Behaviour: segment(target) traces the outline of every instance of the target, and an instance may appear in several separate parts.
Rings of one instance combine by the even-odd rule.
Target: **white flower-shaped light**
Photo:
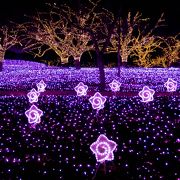
[[[144,86],[142,90],[142,91],[139,92],[139,96],[142,98],[142,102],[146,102],[153,101],[153,96],[155,92],[154,90],[149,88],[148,86]]]
[[[170,78],[168,78],[168,80],[164,85],[167,89],[168,92],[172,92],[176,91],[177,87],[177,82]]]
[[[38,98],[40,94],[41,93],[37,92],[34,88],[27,94],[28,99],[29,97],[29,101],[30,103],[37,102],[38,102]]]
[[[40,123],[41,121],[41,116],[43,115],[43,111],[39,109],[34,105],[32,105],[29,110],[28,109],[25,113],[26,117],[27,115],[28,121],[30,124],[35,123]]]
[[[93,95],[95,96],[92,96],[89,100],[92,105],[93,109],[95,109],[99,110],[103,108],[104,108],[104,103],[106,102],[106,98],[103,96],[98,92],[97,92]]]
[[[38,92],[44,92],[46,87],[46,85],[42,79],[40,82],[36,84],[38,89]]]
[[[116,80],[114,80],[110,83],[109,84],[109,85],[111,89],[111,90],[115,92],[120,90],[121,83]]]
[[[95,155],[97,161],[102,163],[107,160],[110,161],[114,159],[114,156],[113,151],[116,149],[117,145],[114,141],[108,139],[105,135],[101,134],[98,138],[97,141],[96,141],[90,145],[90,148],[91,150]]]
[[[88,86],[83,84],[81,81],[75,88],[74,88],[77,93],[77,96],[85,96],[87,94]]]

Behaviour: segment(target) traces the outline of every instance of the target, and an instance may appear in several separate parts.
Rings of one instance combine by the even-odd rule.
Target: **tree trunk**
[[[61,66],[61,58],[59,57],[57,57],[57,66]]]
[[[123,60],[122,61],[122,65],[123,67],[127,67],[127,61]]]
[[[120,77],[120,71],[121,61],[121,57],[119,52],[117,53],[118,65],[118,72],[117,76]]]
[[[121,59],[121,55],[120,51],[121,47],[120,38],[120,17],[119,15],[118,24],[118,46],[117,53],[118,67],[118,72],[117,76],[120,77],[120,73]],[[119,11],[119,13],[120,13],[120,12]]]
[[[74,57],[74,64],[76,69],[79,70],[81,68],[80,65],[80,59],[81,55],[80,57]]]
[[[0,52],[0,73],[3,69],[3,62],[5,54],[5,53]]]
[[[105,76],[104,65],[103,60],[102,53],[98,53],[100,54],[97,54],[97,62],[99,70],[100,76],[99,75],[100,81],[100,85],[99,89],[100,91],[104,91],[105,87]]]
[[[0,72],[2,72],[3,68],[3,62],[4,61],[0,60]]]

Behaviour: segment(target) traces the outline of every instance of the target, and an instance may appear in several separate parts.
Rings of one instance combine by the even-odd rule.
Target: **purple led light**
[[[90,148],[91,150],[95,155],[97,161],[102,163],[107,160],[107,161],[111,161],[115,158],[114,157],[113,151],[116,149],[117,145],[114,141],[108,139],[105,135],[101,134],[95,142],[91,144]]]
[[[104,108],[104,103],[106,102],[106,98],[103,96],[98,92],[97,92],[94,94],[95,95],[90,98],[89,99],[89,100],[92,105],[93,109],[95,109],[99,110]]]
[[[41,93],[37,92],[34,88],[27,94],[28,99],[29,97],[29,101],[30,103],[37,102],[38,102],[38,98],[40,94]]]
[[[121,82],[120,84],[117,80],[113,80],[110,84],[109,82],[109,85],[111,89],[111,90],[115,92],[120,90]]]
[[[88,86],[83,84],[81,81],[75,88],[74,88],[77,93],[77,96],[85,96],[87,94]]]
[[[116,68],[105,68],[106,78],[106,82],[111,82],[115,79],[122,83],[123,88],[120,87],[121,92],[126,93],[122,96],[119,94],[114,98],[111,93],[107,92],[107,100],[104,108],[97,118],[87,102],[92,95],[98,91],[99,86],[98,72],[98,68],[81,68],[79,71],[72,68],[53,68],[52,66],[38,67],[34,62],[27,67],[22,64],[16,66],[12,60],[13,65],[6,66],[0,77],[0,85],[4,93],[11,91],[10,96],[0,96],[0,113],[2,121],[0,121],[1,140],[0,147],[0,160],[4,166],[1,170],[2,179],[11,179],[15,178],[20,179],[24,177],[41,177],[57,179],[77,179],[87,179],[90,177],[96,177],[96,173],[108,179],[115,177],[125,179],[131,179],[133,175],[139,179],[170,179],[177,179],[179,174],[177,166],[180,149],[176,151],[172,151],[172,141],[176,148],[180,144],[180,140],[177,139],[178,123],[180,122],[178,110],[179,89],[177,85],[177,92],[173,93],[168,93],[164,84],[170,77],[178,82],[180,73],[179,68],[121,68],[121,78],[117,78],[117,72]],[[31,124],[23,122],[24,116],[21,111],[25,108],[28,109],[27,93],[33,88],[35,82],[39,82],[43,79],[48,85],[48,92],[43,96],[38,97],[39,101],[37,107],[44,111],[40,124],[33,123]],[[96,161],[95,154],[92,153],[90,157],[83,155],[88,154],[86,143],[90,151],[90,145],[95,142],[101,133],[106,134],[109,139],[114,141],[122,147],[120,149],[117,145],[118,151],[113,151],[115,159],[104,166],[107,161],[99,168],[100,162]],[[145,105],[134,97],[146,84],[158,94],[153,102]],[[90,96],[79,97],[73,89],[79,82],[83,82],[89,86],[87,92],[91,91],[95,92]],[[132,158],[141,159],[132,165]],[[32,171],[26,166],[29,164],[35,167]],[[107,86],[105,90],[109,91],[111,87]],[[19,156],[19,148],[23,153]],[[55,93],[58,91],[63,94]],[[19,135],[15,135],[17,131]],[[67,173],[67,168],[70,173]]]
[[[29,110],[28,109],[25,113],[26,117],[27,115],[28,121],[30,124],[35,123],[40,123],[41,121],[41,116],[43,115],[43,111],[37,108],[37,106],[33,105],[32,105]]]
[[[46,87],[46,85],[42,79],[40,82],[36,84],[38,89],[38,92],[44,92]]]
[[[139,96],[142,98],[142,102],[148,102],[153,101],[153,96],[155,92],[154,90],[149,88],[148,86],[144,86],[142,90],[142,91],[139,92]]]
[[[97,68],[81,68],[81,70],[76,71],[72,68],[65,68],[61,69],[54,67],[46,66],[40,63],[34,62],[29,62],[17,60],[15,61],[11,61],[5,60],[3,63],[4,70],[2,76],[0,76],[1,87],[2,87],[4,91],[8,90],[13,92],[21,90],[27,90],[34,88],[32,83],[28,83],[36,81],[39,82],[42,80],[48,85],[48,90],[74,91],[74,88],[77,84],[74,82],[85,82],[89,84],[88,91],[98,91],[99,87],[99,72]],[[141,87],[143,87],[145,82],[150,82],[149,86],[157,92],[161,92],[167,89],[161,88],[170,76],[174,80],[176,79],[178,85],[179,79],[178,79],[180,72],[178,68],[121,68],[121,79],[117,78],[117,71],[113,68],[105,68],[106,82],[111,82],[115,79],[123,84],[123,88],[120,87],[121,92],[137,92],[141,91]],[[179,90],[177,84],[177,90]]]
[[[177,87],[177,82],[170,78],[168,78],[168,80],[164,85],[167,89],[168,92],[172,92],[176,91]]]

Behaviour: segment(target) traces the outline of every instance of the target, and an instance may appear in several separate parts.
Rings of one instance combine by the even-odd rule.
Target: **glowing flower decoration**
[[[38,89],[38,92],[44,92],[46,87],[46,85],[42,79],[40,82],[36,84]]]
[[[146,102],[153,101],[153,96],[155,92],[154,90],[149,88],[148,86],[144,86],[142,91],[139,92],[139,96],[142,98],[142,102]]]
[[[42,114],[43,116],[43,111],[39,109],[34,105],[32,105],[29,110],[28,109],[25,113],[26,117],[27,115],[28,121],[30,124],[35,123],[40,123],[41,119]]]
[[[77,96],[85,96],[87,94],[88,86],[83,84],[81,81],[75,88],[74,88],[77,93]]]
[[[120,90],[121,82],[120,84],[117,80],[113,80],[110,84],[109,82],[109,85],[111,89],[111,90],[115,92]]]
[[[108,139],[105,135],[101,134],[95,142],[91,144],[90,148],[91,150],[95,155],[97,161],[102,163],[107,160],[110,161],[114,159],[114,156],[113,151],[116,149],[117,145],[114,141]]]
[[[104,103],[106,102],[106,98],[102,96],[99,92],[97,92],[93,95],[95,96],[92,96],[89,100],[92,105],[93,109],[95,109],[100,110],[100,109],[104,108]]]
[[[38,102],[38,98],[40,94],[41,93],[37,92],[34,88],[27,94],[28,99],[29,97],[29,101],[30,103],[37,102]]]
[[[177,82],[170,78],[168,78],[168,80],[164,85],[167,89],[168,92],[172,92],[176,91],[177,87]]]

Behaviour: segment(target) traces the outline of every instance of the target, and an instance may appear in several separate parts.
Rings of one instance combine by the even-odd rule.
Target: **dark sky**
[[[178,6],[178,0],[163,0],[165,1],[159,0],[102,0],[103,5],[107,8],[117,11],[120,7],[124,12],[128,10],[131,10],[135,12],[135,11],[140,10],[144,16],[145,17],[149,17],[153,19],[157,19],[163,11],[165,14],[166,21],[167,27],[167,31],[170,33],[176,33],[180,32],[180,6]],[[25,13],[26,14],[32,14],[41,9],[41,11],[44,7],[45,2],[52,2],[57,1],[60,3],[64,2],[68,2],[77,6],[78,2],[83,2],[86,0],[23,0],[1,0],[4,2],[0,4],[0,24],[4,24],[9,20],[17,21],[15,20],[21,20]]]

